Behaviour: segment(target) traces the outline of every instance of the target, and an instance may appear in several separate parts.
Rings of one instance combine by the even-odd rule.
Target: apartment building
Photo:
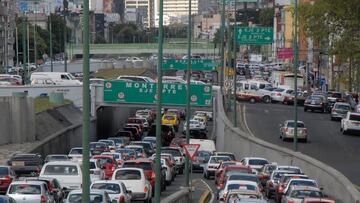
[[[136,24],[141,24],[145,27],[152,27],[154,22],[154,16],[153,18],[154,13],[153,8],[154,10],[154,5],[153,0],[125,0],[125,16],[126,19],[131,19],[133,18],[126,17],[126,15],[128,15],[135,12],[136,16],[134,20]]]

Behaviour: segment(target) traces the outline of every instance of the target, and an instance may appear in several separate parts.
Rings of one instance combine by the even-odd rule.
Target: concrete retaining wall
[[[0,113],[1,117],[0,122],[0,145],[8,144],[13,143],[17,143],[30,142],[35,141],[35,124],[34,101],[32,98],[24,97],[0,97]]]
[[[190,193],[189,189],[184,188],[179,191],[178,192],[174,193],[166,198],[162,200],[161,199],[161,203],[186,203],[190,202]]]
[[[232,124],[226,116],[223,107],[223,102],[221,93],[218,90],[215,96],[216,98],[215,106],[216,114],[214,123],[216,126],[217,150],[222,151],[231,151],[239,158],[247,156],[258,156],[266,158],[271,161],[286,165],[293,165],[301,167],[305,174],[317,180],[320,186],[324,188],[324,193],[337,200],[335,202],[344,203],[360,203],[360,194],[348,179],[338,171],[331,167],[317,160],[298,152],[294,152],[285,148],[266,142],[250,135],[242,131],[238,128],[233,128]]]

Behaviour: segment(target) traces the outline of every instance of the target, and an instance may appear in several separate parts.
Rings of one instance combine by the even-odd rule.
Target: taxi
[[[176,115],[172,115],[166,114],[162,117],[162,124],[168,124],[173,125],[174,128],[176,132],[178,132],[179,126],[180,121],[179,120]]]

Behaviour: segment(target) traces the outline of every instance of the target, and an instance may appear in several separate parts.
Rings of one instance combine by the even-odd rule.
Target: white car
[[[132,193],[132,200],[141,200],[149,203],[151,202],[152,194],[152,188],[144,173],[144,170],[139,168],[119,168],[121,169],[116,169],[114,173],[113,172],[112,180],[118,180],[122,181],[125,185],[127,190],[130,190]]]
[[[199,121],[202,127],[205,126],[206,129],[207,122],[204,117],[198,116],[195,115],[192,119],[192,120],[196,120]]]
[[[172,183],[173,177],[173,173],[171,167],[170,167],[166,164],[166,160],[165,158],[161,158],[161,166],[164,168],[166,168],[166,184],[169,185],[170,185],[171,181]]]
[[[206,126],[204,124],[197,120],[191,119],[189,125],[190,131],[192,131],[199,130],[199,131],[207,129],[206,128]],[[185,121],[183,128],[183,134],[187,133],[186,132],[187,126],[186,124],[187,124]]]
[[[204,178],[209,179],[211,175],[212,176],[215,176],[215,172],[216,172],[221,163],[221,162],[226,161],[231,161],[231,158],[227,156],[212,156],[208,159],[210,160],[204,165],[203,174]]]
[[[105,179],[105,174],[103,170],[100,165],[99,159],[90,159],[90,176],[91,182],[98,180],[102,180]]]
[[[107,191],[105,190],[99,190],[91,189],[90,192],[90,202],[103,203],[111,203],[111,200],[109,195]],[[74,190],[69,193],[65,202],[66,203],[82,202],[82,190]]]
[[[144,118],[148,120],[151,120],[152,119],[152,115],[150,110],[137,110],[135,114],[135,117],[140,118]]]
[[[316,180],[311,179],[297,178],[293,178],[291,179],[287,182],[286,186],[283,191],[285,193],[293,186],[306,186],[315,187],[319,187],[316,181]]]
[[[80,164],[76,162],[70,161],[61,161],[57,162],[51,162],[47,163],[43,166],[39,175],[39,177],[50,178],[55,178],[59,181],[60,185],[68,189],[68,190],[81,189],[82,183],[82,170]]]
[[[74,147],[76,148],[72,148],[69,153],[68,156],[71,160],[80,162],[81,164],[82,160],[82,155],[83,151],[82,147]]]
[[[54,203],[54,201],[53,197],[47,189],[46,183],[39,181],[13,181],[8,188],[6,195],[12,198],[18,203]]]
[[[195,111],[195,115],[198,114],[202,114],[202,113],[206,114],[209,120],[212,121],[213,119],[213,112],[209,111]]]
[[[256,193],[261,194],[261,192],[259,188],[257,183],[252,181],[234,180],[228,180],[230,181],[226,181],[226,184],[223,190],[220,190],[218,196],[220,201],[226,199],[226,197],[229,191],[232,190],[240,190],[240,189],[244,190],[248,190],[258,192]]]
[[[270,163],[267,159],[259,157],[246,157],[244,158],[240,161],[243,165],[248,166],[249,166],[253,169],[257,171],[254,171],[255,173],[261,169],[265,164],[269,164]]]
[[[110,197],[111,201],[119,202],[124,203],[130,203],[131,201],[131,191],[127,190],[125,185],[122,181],[106,180],[99,180],[101,181],[96,181],[91,184],[90,188],[91,190],[95,189],[102,190],[106,190],[108,193]]]
[[[278,87],[278,88],[273,90],[271,94],[271,101],[276,102],[281,102],[281,104],[284,100],[284,98],[286,95],[290,95],[294,90],[288,87]]]
[[[341,120],[341,129],[340,129],[343,134],[345,134],[349,132],[354,132],[358,134],[356,135],[360,135],[360,113],[354,113],[348,112],[346,116],[346,117]]]

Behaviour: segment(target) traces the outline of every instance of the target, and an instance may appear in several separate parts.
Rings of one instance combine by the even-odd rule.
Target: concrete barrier
[[[183,203],[190,202],[190,192],[188,188],[185,188],[169,196],[162,200],[161,199],[161,203]]]
[[[215,106],[216,115],[214,124],[216,129],[217,150],[222,151],[232,151],[237,157],[254,156],[258,156],[266,158],[271,161],[277,162],[279,164],[300,166],[306,175],[312,178],[316,179],[321,187],[324,189],[324,193],[335,199],[339,203],[360,203],[360,194],[349,180],[337,170],[315,159],[305,155],[299,152],[295,152],[285,148],[263,141],[244,132],[238,128],[234,128],[232,123],[229,120],[225,114],[223,106],[223,97],[219,89],[215,95],[216,99]]]

